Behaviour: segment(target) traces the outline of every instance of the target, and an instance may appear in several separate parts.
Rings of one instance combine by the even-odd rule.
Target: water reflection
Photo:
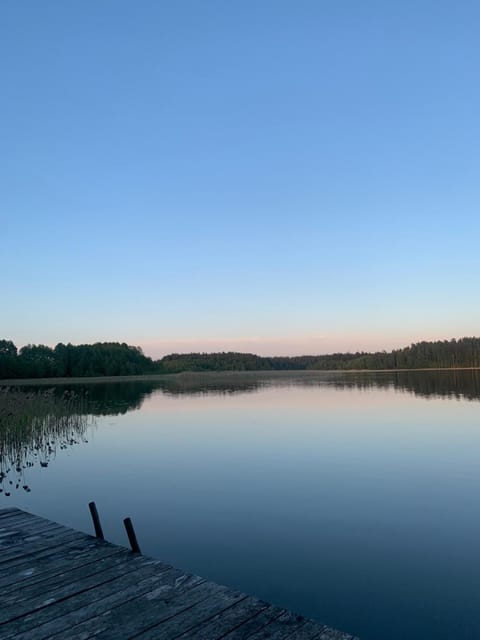
[[[341,372],[259,373],[185,375],[109,383],[56,385],[46,403],[58,402],[56,423],[30,409],[18,433],[2,421],[0,453],[4,457],[12,437],[18,438],[8,459],[16,465],[4,485],[13,496],[2,500],[51,519],[90,533],[92,529],[86,505],[92,498],[98,503],[108,540],[125,545],[122,517],[132,516],[144,553],[359,635],[366,640],[419,640],[425,638],[469,640],[480,637],[480,596],[478,591],[480,518],[477,495],[480,478],[478,411],[475,403],[480,397],[479,371],[383,372],[379,373]],[[90,434],[81,420],[79,430],[61,431],[63,410],[72,390],[80,397],[73,414],[91,421],[95,415],[98,427]],[[23,406],[22,394],[44,393],[45,387],[18,386],[11,398]],[[68,446],[46,470],[39,467],[54,456],[55,447]],[[88,446],[70,446],[88,435]],[[30,477],[23,482],[18,468]]]
[[[451,371],[349,372],[288,372],[184,374],[131,381],[83,384],[57,385],[47,390],[41,386],[18,387],[0,389],[0,490],[8,496],[15,490],[30,491],[25,472],[34,465],[46,467],[58,451],[86,441],[87,430],[97,416],[115,416],[140,409],[147,398],[156,392],[173,397],[177,396],[228,395],[254,393],[266,388],[299,386],[318,387],[332,387],[336,389],[381,389],[413,394],[421,397],[480,400],[480,372],[476,370]]]
[[[82,400],[74,409],[80,413],[87,413],[94,416],[121,415],[141,408],[146,398],[157,392],[170,396],[232,395],[242,393],[254,393],[268,387],[315,386],[332,386],[339,389],[391,389],[422,397],[449,398],[480,400],[480,370],[427,370],[423,371],[351,372],[315,372],[311,371],[285,372],[243,372],[187,373],[117,382],[106,382],[63,384],[55,385],[51,391],[57,399],[69,394],[81,394]],[[30,385],[28,390],[40,393],[45,387]],[[18,394],[24,388],[20,382],[16,388]]]
[[[390,372],[377,372],[373,373],[359,372],[344,375],[341,380],[333,381],[337,388],[375,388],[392,389],[413,394],[420,397],[449,398],[480,400],[480,370],[460,370],[446,371],[439,370],[437,371],[412,371]]]
[[[45,468],[58,451],[85,441],[88,427],[97,416],[115,416],[140,409],[146,399],[156,392],[172,397],[179,396],[226,395],[254,393],[266,388],[300,386],[342,389],[375,389],[394,390],[423,397],[480,400],[480,370],[458,370],[452,371],[343,372],[279,372],[190,373],[130,381],[82,384],[60,384],[46,390],[41,386],[35,386],[0,389],[0,490],[8,496],[15,488],[30,491],[25,471],[36,464]]]
[[[480,370],[438,370],[432,371],[361,372],[314,372],[310,371],[288,372],[258,372],[195,374],[182,374],[150,383],[145,383],[136,389],[134,382],[130,389],[131,397],[139,393],[142,397],[139,401],[140,405],[144,398],[159,389],[169,396],[219,394],[229,395],[239,393],[256,392],[266,387],[291,386],[333,386],[337,388],[357,388],[362,389],[375,388],[392,389],[422,397],[436,397],[463,398],[471,400],[480,400]],[[120,394],[124,394],[120,383],[116,392]],[[110,389],[112,401],[115,391]]]
[[[83,394],[65,390],[60,393],[53,389],[24,391],[0,387],[0,492],[9,497],[13,491],[21,490],[31,492],[27,477],[28,469],[35,466],[46,467],[58,452],[81,442],[86,442],[87,429],[92,422]]]

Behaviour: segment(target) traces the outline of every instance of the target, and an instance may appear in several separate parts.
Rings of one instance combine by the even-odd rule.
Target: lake
[[[81,399],[76,417],[59,428],[41,416],[31,416],[14,437],[0,429],[0,449],[4,456],[22,454],[18,469],[2,460],[3,477],[0,507],[16,506],[86,532],[93,532],[87,502],[96,500],[107,540],[127,546],[122,519],[132,517],[142,551],[176,566],[265,599],[368,640],[467,639],[480,638],[480,375],[478,371],[437,372],[368,373],[188,374],[162,379],[86,384],[56,385],[51,395],[60,402],[73,391]],[[22,393],[32,394],[36,387],[24,387]]]

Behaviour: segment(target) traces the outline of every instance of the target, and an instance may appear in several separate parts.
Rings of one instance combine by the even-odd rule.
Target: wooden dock
[[[110,639],[221,640],[354,640],[353,636],[335,630],[260,600],[176,569],[164,563],[17,509],[2,509],[0,513],[0,639],[24,640],[60,639],[67,640]]]

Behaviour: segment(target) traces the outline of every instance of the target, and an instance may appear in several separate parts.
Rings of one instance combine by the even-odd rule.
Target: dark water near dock
[[[480,376],[478,371],[444,372],[358,373],[238,374],[187,375],[163,380],[56,386],[53,396],[60,399],[72,389],[83,397],[79,416],[55,429],[40,416],[34,426],[24,423],[17,439],[0,428],[0,448],[4,456],[22,452],[21,466],[5,465],[0,506],[16,506],[76,528],[92,532],[87,503],[93,499],[97,503],[107,540],[126,545],[122,517],[132,517],[143,552],[218,582],[230,585],[359,636],[364,640],[480,639]]]

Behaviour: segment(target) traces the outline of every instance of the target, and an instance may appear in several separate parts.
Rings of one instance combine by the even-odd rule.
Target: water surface
[[[0,506],[13,505],[91,533],[87,502],[96,500],[107,539],[126,545],[121,519],[131,515],[143,552],[188,570],[263,598],[359,636],[364,640],[467,639],[480,638],[480,498],[480,383],[477,371],[365,374],[339,373],[261,374],[184,376],[163,380],[71,386],[85,398],[81,410],[88,422],[76,422],[76,435],[51,433],[48,451],[25,441],[22,446],[27,453],[19,472],[12,468],[2,482],[11,495],[0,494]],[[69,388],[59,385],[54,392],[59,398]]]

